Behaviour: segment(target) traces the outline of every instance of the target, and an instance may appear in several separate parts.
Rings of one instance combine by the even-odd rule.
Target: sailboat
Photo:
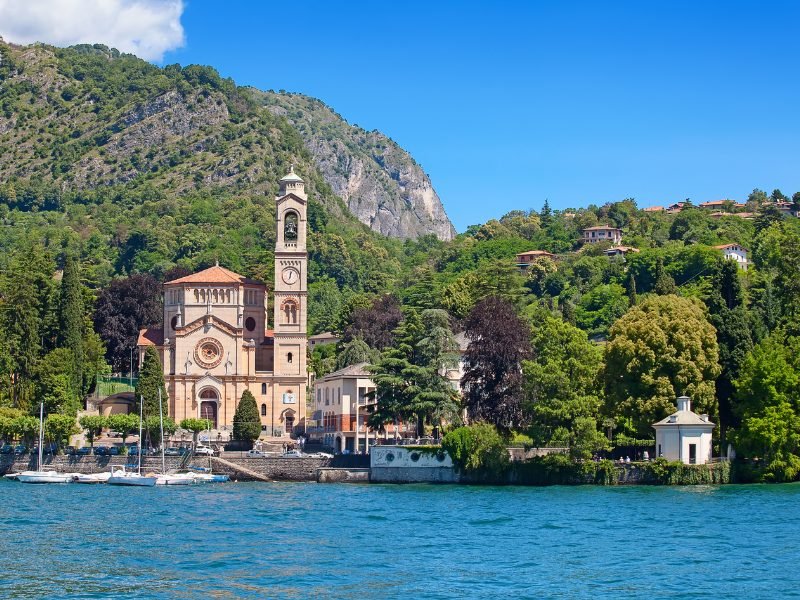
[[[17,474],[16,478],[23,483],[67,483],[73,480],[73,474],[62,474],[53,470],[47,471],[42,470],[43,454],[43,401],[40,406],[40,426],[37,471],[25,471]]]
[[[165,456],[165,449],[163,425],[163,414],[161,390],[159,389],[158,393],[159,399],[159,410],[161,434],[161,447],[162,469],[162,475],[157,477],[156,485],[190,485],[195,483],[194,477],[188,473],[166,473]]]
[[[211,454],[208,455],[209,465],[207,468],[201,467],[191,467],[194,471],[193,475],[197,483],[221,483],[229,481],[229,476],[225,474],[214,474],[212,466],[212,456]],[[211,434],[211,422],[209,419],[208,424],[208,440],[210,446]]]
[[[155,476],[143,476],[141,473],[142,441],[143,403],[143,398],[140,394],[140,420],[138,450],[138,466],[136,472],[128,471],[123,467],[118,467],[112,468],[111,475],[107,478],[107,483],[111,485],[140,486],[153,487],[156,483],[158,478]]]

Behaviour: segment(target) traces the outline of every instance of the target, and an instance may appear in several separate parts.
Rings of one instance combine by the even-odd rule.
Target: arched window
[[[264,403],[262,403],[261,408],[261,416],[266,416],[267,414],[267,405]]]
[[[297,213],[291,211],[286,213],[284,220],[284,238],[286,241],[293,242],[297,240],[298,232],[298,217]]]
[[[294,353],[290,352],[288,353],[287,354],[287,363],[291,364],[293,361],[293,354]]]
[[[298,306],[296,301],[292,299],[288,299],[283,302],[281,306],[281,310],[284,316],[284,323],[289,324],[297,324],[298,320]]]
[[[261,391],[262,395],[266,395],[267,391],[267,385],[266,383],[262,383],[261,386]]]

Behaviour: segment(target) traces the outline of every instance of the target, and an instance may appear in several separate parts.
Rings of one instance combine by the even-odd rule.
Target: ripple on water
[[[784,597],[800,583],[795,566],[800,558],[800,486],[554,488],[281,484],[236,484],[185,489],[48,486],[33,489],[15,482],[0,481],[4,597],[38,597],[265,598],[402,598],[599,597]]]

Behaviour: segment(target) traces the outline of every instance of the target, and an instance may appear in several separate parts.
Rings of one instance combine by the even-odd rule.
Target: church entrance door
[[[211,421],[213,429],[217,429],[218,403],[218,396],[215,390],[203,390],[200,395],[201,400],[200,407],[200,418]]]

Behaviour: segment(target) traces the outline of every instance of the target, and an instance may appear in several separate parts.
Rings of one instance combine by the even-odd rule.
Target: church
[[[243,392],[248,389],[256,397],[264,436],[287,436],[305,417],[307,370],[306,363],[307,335],[307,199],[303,180],[292,170],[280,180],[280,190],[276,202],[275,288],[272,293],[273,329],[268,327],[269,295],[266,285],[233,272],[218,264],[199,272],[163,283],[163,326],[141,330],[138,339],[139,362],[141,366],[147,346],[155,346],[161,358],[168,395],[168,413],[177,423],[186,418],[208,418],[224,440],[231,431],[236,408]]]

